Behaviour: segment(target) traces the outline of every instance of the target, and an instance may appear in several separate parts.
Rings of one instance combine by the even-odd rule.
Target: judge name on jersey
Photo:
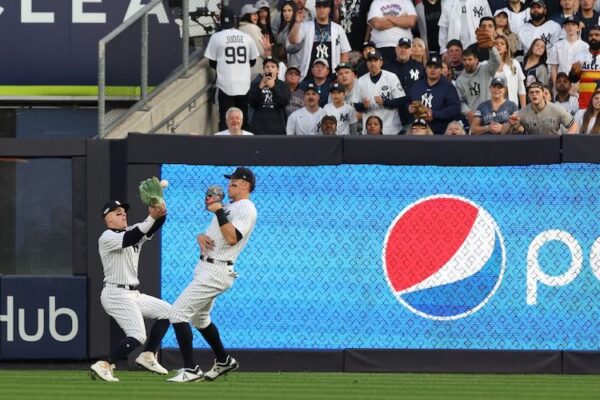
[[[244,44],[244,37],[239,35],[234,35],[236,36],[226,36],[226,44],[233,44],[237,43],[240,44]]]

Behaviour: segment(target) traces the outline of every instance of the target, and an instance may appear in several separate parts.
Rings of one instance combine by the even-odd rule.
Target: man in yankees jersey
[[[563,30],[561,25],[549,19],[547,13],[547,8],[545,0],[531,0],[530,12],[531,20],[524,24],[521,29],[517,32],[520,42],[524,54],[526,54],[529,48],[535,39],[540,38],[544,40],[548,53],[556,42],[563,37]]]
[[[205,234],[198,235],[197,240],[200,246],[201,256],[194,272],[194,278],[173,304],[170,317],[185,365],[174,378],[167,380],[171,382],[189,382],[202,379],[211,381],[226,373],[238,369],[239,363],[227,353],[221,341],[217,327],[211,320],[210,315],[215,299],[231,287],[237,275],[234,271],[234,264],[247,242],[254,228],[258,213],[249,195],[254,190],[256,182],[253,172],[246,167],[239,167],[230,175],[224,175],[229,180],[228,189],[229,204],[223,206],[220,199],[216,199],[211,195],[207,195],[205,202],[207,209],[215,214]],[[193,360],[193,339],[190,323],[198,329],[215,354],[214,366],[204,374]]]
[[[231,107],[237,107],[243,111],[243,129],[248,130],[248,93],[251,82],[251,68],[255,63],[259,53],[254,41],[250,36],[236,28],[236,14],[229,7],[224,7],[221,11],[221,31],[214,33],[210,38],[205,51],[205,56],[209,61],[211,67],[217,70],[216,86],[218,90],[219,118],[219,130],[226,130],[226,111]]]
[[[360,102],[356,102],[354,106],[356,110],[363,113],[363,124],[372,115],[377,115],[383,120],[383,135],[394,135],[398,134],[403,130],[398,111],[405,93],[397,76],[390,72],[382,69],[383,63],[383,59],[381,54],[378,50],[374,50],[367,55],[367,65],[369,72],[358,79],[358,95]],[[367,131],[363,125],[363,132]]]
[[[151,371],[165,375],[169,372],[159,364],[155,355],[169,326],[170,305],[161,299],[140,293],[137,289],[138,283],[138,264],[141,247],[165,223],[167,211],[165,205],[149,207],[149,215],[144,221],[128,228],[127,223],[127,211],[130,206],[113,200],[105,204],[102,210],[102,217],[107,228],[99,238],[99,251],[104,271],[104,287],[101,294],[101,302],[104,309],[118,324],[124,331],[126,336],[113,350],[107,360],[100,360],[91,366],[92,376],[107,381],[119,381],[113,376],[114,362],[125,357],[136,348],[146,342],[145,349],[135,361],[139,365]],[[147,342],[144,318],[156,319]]]
[[[308,83],[304,92],[304,102],[305,106],[295,111],[289,115],[286,126],[286,135],[320,135],[321,119],[327,114],[319,105],[320,94],[313,83]]]

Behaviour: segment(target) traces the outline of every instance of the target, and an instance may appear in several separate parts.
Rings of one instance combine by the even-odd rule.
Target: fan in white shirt
[[[253,133],[243,130],[242,131],[243,118],[243,114],[242,110],[236,107],[230,107],[226,113],[226,124],[228,129],[215,133],[214,136],[254,135]]]

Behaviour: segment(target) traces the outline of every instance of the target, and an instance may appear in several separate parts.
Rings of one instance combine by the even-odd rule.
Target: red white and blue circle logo
[[[485,209],[468,199],[451,195],[435,195],[415,201],[401,211],[389,227],[384,243],[382,256],[384,272],[388,283],[398,301],[414,313],[423,317],[436,320],[453,320],[465,317],[478,311],[490,300],[500,285],[505,271],[505,250],[503,237],[495,221]]]

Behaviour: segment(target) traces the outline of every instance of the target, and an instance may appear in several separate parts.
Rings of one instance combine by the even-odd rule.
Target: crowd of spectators
[[[600,90],[600,0],[281,0],[277,3],[259,0],[243,6],[238,16],[239,30],[251,37],[258,51],[255,63],[249,63],[251,81],[247,96],[249,107],[247,112],[237,103],[223,101],[223,107],[237,106],[233,114],[240,117],[249,131],[256,135],[386,135],[407,134],[420,135],[600,133]],[[480,41],[482,31],[491,37],[490,45]],[[222,110],[220,127],[225,126],[226,112]],[[219,60],[211,58],[211,65],[216,66]]]

